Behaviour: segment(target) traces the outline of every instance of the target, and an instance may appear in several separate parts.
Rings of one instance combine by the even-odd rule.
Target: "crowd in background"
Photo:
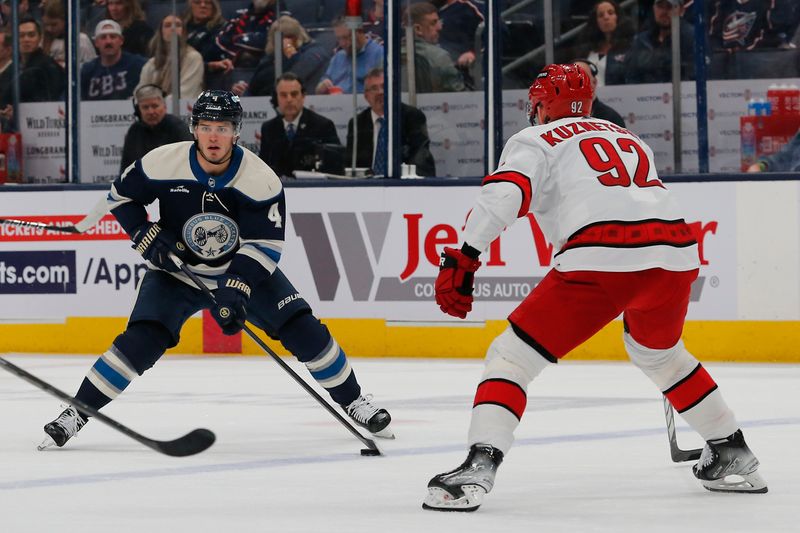
[[[364,0],[362,25],[355,30],[356,60],[356,87],[352,84],[351,31],[344,16],[345,0],[187,0],[176,2],[179,13],[172,14],[172,0],[83,0],[79,2],[82,30],[79,39],[80,84],[82,100],[116,100],[133,98],[138,88],[157,85],[166,98],[177,91],[182,98],[194,98],[204,89],[228,89],[241,96],[275,96],[281,73],[293,73],[304,94],[364,94],[367,74],[383,66],[385,26],[382,0]],[[695,78],[694,0],[642,0],[619,3],[615,0],[553,0],[556,61],[584,60],[598,86],[621,84],[665,82],[671,80],[671,17],[678,13],[681,45],[681,77],[687,81]],[[402,0],[401,89],[418,93],[482,90],[484,7],[483,0]],[[708,0],[707,61],[710,79],[800,77],[800,3],[795,0]],[[63,100],[67,84],[65,67],[66,7],[65,0],[19,0],[20,102]],[[544,25],[542,1],[506,0],[502,9],[511,11],[500,27],[504,89],[527,88],[544,61],[543,44]],[[8,130],[12,116],[10,1],[2,0],[0,13],[0,127]],[[413,62],[413,77],[406,68]]]

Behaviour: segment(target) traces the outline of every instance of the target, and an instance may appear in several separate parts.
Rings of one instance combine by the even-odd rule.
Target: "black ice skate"
[[[471,447],[467,458],[463,464],[454,470],[434,476],[428,483],[428,495],[423,504],[423,509],[442,511],[454,511],[469,512],[477,510],[482,503],[484,495],[493,489],[496,472],[503,459],[503,453],[490,445],[476,444]]]
[[[41,451],[54,446],[63,447],[69,439],[73,437],[86,423],[87,419],[80,415],[74,407],[68,406],[55,420],[45,425],[44,430],[47,435],[37,449]]]
[[[385,409],[381,409],[372,404],[372,395],[361,395],[348,405],[342,407],[350,418],[359,426],[365,428],[376,437],[391,439],[395,438],[391,428],[388,427],[391,421],[391,417]]]
[[[741,429],[727,438],[707,441],[697,464],[693,466],[693,473],[707,490],[718,492],[735,492],[766,493],[768,489],[766,482],[757,471],[759,464],[758,460],[746,444]]]

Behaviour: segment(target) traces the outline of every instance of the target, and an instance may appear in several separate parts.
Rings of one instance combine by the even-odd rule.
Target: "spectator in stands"
[[[0,3],[0,26],[4,28],[9,28],[11,23],[12,16],[11,15],[11,9],[12,5],[10,0],[2,0]],[[18,7],[18,15],[20,19],[24,16],[30,14],[29,0],[19,0]]]
[[[164,90],[155,85],[143,85],[135,91],[133,100],[135,120],[126,133],[122,152],[120,172],[124,171],[127,167],[153,149],[166,144],[182,141],[194,140],[185,122],[177,116],[167,113]]]
[[[316,163],[314,144],[340,144],[334,123],[329,119],[309,109],[304,107],[305,89],[299,77],[291,72],[285,72],[278,78],[273,97],[273,103],[277,105],[278,116],[265,122],[261,129],[261,145],[259,155],[279,176],[293,176],[294,170],[314,170]]]
[[[626,83],[660,83],[672,81],[671,66],[672,62],[671,39],[671,18],[673,9],[679,10],[679,16],[684,12],[684,6],[674,7],[670,0],[656,0],[653,5],[654,18],[650,26],[635,36],[630,50],[626,57],[624,65]],[[694,31],[692,25],[681,18],[679,22],[680,33],[681,79],[686,80],[694,79]]]
[[[386,168],[387,149],[385,120],[384,115],[384,70],[376,67],[367,74],[365,81],[364,97],[370,107],[357,115],[358,135],[356,162],[358,167],[372,168],[373,174],[385,176],[390,169]],[[401,151],[400,158],[403,163],[416,165],[416,174],[423,176],[436,176],[434,157],[430,151],[430,143],[425,115],[419,110],[406,104],[400,103],[400,133]],[[348,122],[347,145],[347,161],[351,160],[353,147],[353,119]]]
[[[465,71],[471,67],[476,58],[475,44],[477,27],[483,22],[484,18],[478,6],[470,0],[433,0],[432,2],[438,9],[438,14],[442,25],[440,30],[438,42],[450,55],[455,63],[456,67]]]
[[[796,30],[800,11],[797,0],[756,0],[745,2],[730,0],[716,0],[712,3],[709,24],[709,37],[712,55],[712,66],[709,73],[711,78],[744,79],[783,77],[794,77],[799,76],[797,47],[791,41]]]
[[[316,94],[331,94],[342,93],[351,94],[353,90],[352,83],[352,68],[351,55],[352,51],[351,32],[344,17],[339,17],[332,24],[338,47],[330,61],[326,71],[316,89]],[[376,67],[382,66],[384,50],[383,45],[367,35],[361,26],[355,32],[356,56],[356,91],[362,92],[366,73]]]
[[[597,118],[607,120],[621,127],[625,128],[625,122],[622,116],[612,108],[599,100],[596,90],[598,83],[598,68],[594,63],[586,59],[579,59],[572,61],[582,68],[589,76],[591,80],[594,97],[592,105],[591,116]]]
[[[766,156],[758,159],[755,163],[748,168],[746,172],[796,172],[800,171],[800,131],[798,131],[793,138],[776,153],[770,156]]]
[[[414,36],[413,44],[415,69],[415,85],[417,93],[465,91],[466,87],[461,73],[456,69],[453,61],[448,53],[438,44],[439,36],[442,26],[436,7],[428,1],[414,4],[409,7],[409,18],[413,26]]]
[[[11,125],[10,121],[13,116],[13,97],[11,85],[12,81],[13,71],[11,67],[12,59],[12,42],[13,36],[7,28],[0,31],[0,98],[5,99],[0,102],[0,131],[5,132],[9,131]]]
[[[280,31],[282,35],[282,68],[284,72],[291,72],[296,75],[304,87],[316,87],[331,58],[331,53],[311,38],[299,22],[294,18],[287,16],[282,16],[270,27],[264,56],[255,71],[249,84],[234,86],[233,92],[242,95],[246,90],[249,95],[258,96],[271,95],[275,82],[275,32]]]
[[[65,46],[66,28],[66,10],[64,0],[47,0],[44,5],[42,21],[44,32],[44,37],[42,45],[43,51],[55,60],[62,68],[66,68]],[[80,66],[98,56],[90,38],[85,33],[79,32],[79,50],[78,57]]]
[[[142,69],[139,85],[152,84],[159,86],[169,95],[173,92],[172,80],[174,67],[170,50],[173,32],[177,35],[180,76],[179,96],[185,98],[196,98],[203,90],[204,65],[202,56],[193,48],[187,44],[182,22],[180,18],[171,14],[164,17],[161,22],[159,31],[151,41],[150,48],[152,57],[147,61]]]
[[[43,35],[41,25],[33,18],[26,15],[20,19],[18,26],[19,38],[19,48],[21,63],[19,86],[20,84],[20,102],[55,101],[61,99],[66,85],[66,75],[64,70],[49,56],[42,51],[41,44]]]
[[[218,0],[189,0],[189,7],[182,18],[187,37],[187,43],[201,54],[204,60],[205,84],[207,88],[215,88],[224,86],[223,77],[231,72],[235,66],[230,58],[222,56],[220,49],[216,45],[216,36],[226,24],[226,20],[222,17],[221,8]]]
[[[365,33],[371,38],[380,44],[383,44],[386,32],[384,12],[384,2],[381,0],[375,0],[367,13],[363,26]]]
[[[128,99],[139,82],[142,69],[147,59],[142,56],[130,53],[123,50],[124,39],[120,25],[113,20],[107,19],[99,22],[96,27],[94,34],[94,43],[99,53],[98,57],[84,64],[81,69],[81,98],[88,100],[111,100]]]
[[[274,8],[275,0],[253,0],[248,8],[238,11],[238,16],[228,22],[217,36],[216,44],[221,54],[222,59],[229,58],[237,68],[252,68],[256,67],[264,53],[268,31],[276,17]]]
[[[102,18],[116,21],[122,29],[122,34],[124,39],[123,50],[133,54],[148,56],[148,46],[155,32],[146,21],[145,14],[138,0],[106,0],[106,15]]]
[[[598,0],[593,6],[585,26],[577,38],[577,45],[570,53],[572,57],[583,57],[594,63],[597,67],[598,72],[597,77],[598,86],[625,83],[624,62],[634,36],[634,29],[633,22],[625,14],[616,0]]]
[[[656,0],[653,4],[653,20],[651,25],[642,32],[635,35],[630,50],[625,58],[625,83],[664,83],[672,80],[672,9],[678,9],[681,17],[686,9],[682,6],[675,8],[670,0]],[[681,80],[694,80],[694,30],[693,26],[681,18],[680,22],[681,58]]]

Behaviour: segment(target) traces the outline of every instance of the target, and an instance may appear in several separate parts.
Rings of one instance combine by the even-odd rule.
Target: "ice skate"
[[[707,490],[717,492],[735,492],[766,493],[768,489],[766,482],[757,471],[759,464],[758,460],[746,444],[741,429],[727,438],[707,441],[697,464],[693,466],[693,473]]]
[[[63,447],[69,439],[73,437],[86,424],[87,419],[80,415],[74,407],[68,406],[55,420],[45,425],[44,429],[46,436],[42,443],[36,448],[40,451],[44,450],[53,446]]]
[[[395,437],[389,425],[391,421],[391,417],[386,410],[376,407],[372,402],[372,395],[361,395],[348,405],[342,407],[350,418],[359,426],[365,428],[372,434],[377,437],[390,439],[394,439]]]
[[[452,511],[469,512],[477,510],[482,503],[484,495],[493,489],[496,472],[503,459],[503,452],[489,445],[477,444],[471,447],[467,458],[463,464],[454,470],[434,476],[428,483],[428,495],[423,504],[424,509],[440,511]]]

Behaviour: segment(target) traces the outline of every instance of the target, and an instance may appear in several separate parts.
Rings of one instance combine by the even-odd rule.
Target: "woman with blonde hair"
[[[289,16],[281,16],[273,23],[268,33],[264,56],[257,67],[249,85],[248,94],[256,96],[265,95],[271,95],[275,82],[275,58],[276,34],[279,30],[282,37],[280,42],[282,57],[282,71],[295,73],[304,88],[314,88],[325,71],[332,54],[313,39],[309,35],[300,23],[295,19]],[[234,88],[234,92],[242,87],[238,84]]]
[[[181,19],[174,15],[167,15],[162,19],[159,31],[152,39],[150,45],[152,56],[142,68],[139,85],[135,89],[148,84],[157,85],[167,94],[171,94],[174,90],[172,84],[172,74],[174,67],[170,51],[172,35],[177,33],[178,39],[179,59],[178,63],[180,81],[179,94],[182,98],[196,98],[203,89],[203,81],[204,69],[202,55],[188,44]]]
[[[215,77],[225,75],[234,69],[233,60],[221,55],[220,51],[215,42],[216,36],[226,23],[221,11],[221,7],[218,0],[189,0],[187,9],[183,16],[183,22],[188,44],[200,53],[204,61],[206,76],[206,85],[209,86],[209,77]]]
[[[123,33],[123,50],[132,53],[148,57],[148,44],[155,32],[147,23],[145,15],[139,0],[106,0],[106,12],[103,18],[113,20],[122,26]]]

